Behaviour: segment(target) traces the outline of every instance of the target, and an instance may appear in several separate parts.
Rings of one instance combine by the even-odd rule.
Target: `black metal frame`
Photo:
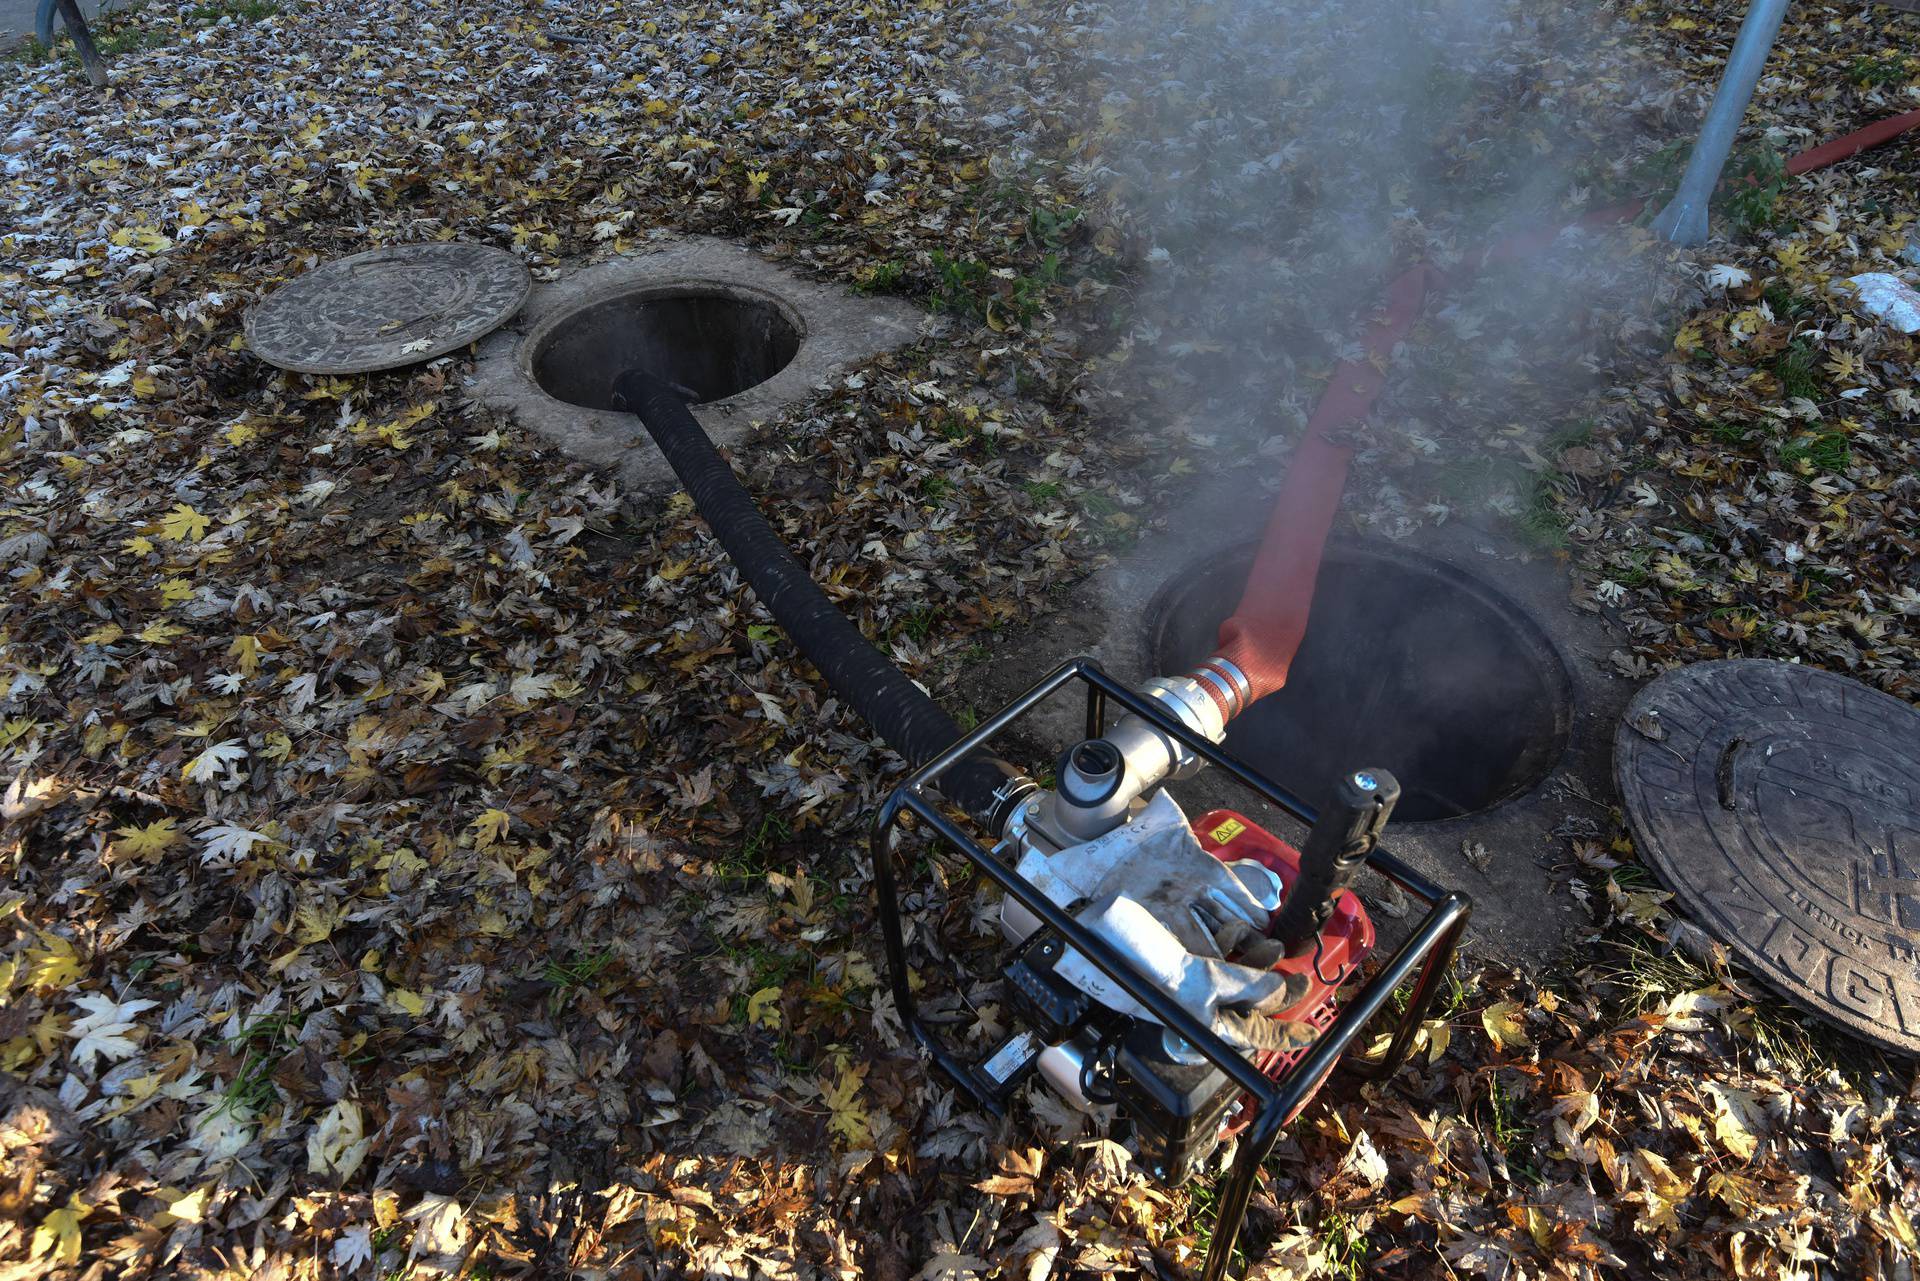
[[[890,795],[874,821],[872,852],[891,987],[902,1021],[932,1059],[982,1105],[997,1112],[1000,1106],[970,1067],[955,1056],[921,1020],[910,984],[894,862],[893,832],[904,812],[911,812],[961,852],[968,860],[1257,1101],[1257,1114],[1239,1139],[1238,1152],[1221,1197],[1203,1281],[1222,1281],[1261,1165],[1282,1127],[1417,966],[1421,968],[1412,996],[1384,1056],[1348,1066],[1370,1080],[1392,1074],[1402,1064],[1431,1005],[1472,908],[1466,894],[1445,891],[1381,847],[1368,856],[1368,866],[1431,906],[1420,925],[1373,979],[1352,997],[1310,1050],[1277,1078],[1269,1078],[1104,940],[1069,915],[947,817],[928,792],[943,774],[1072,681],[1087,688],[1087,737],[1102,737],[1109,698],[1164,731],[1268,802],[1311,827],[1316,813],[1304,801],[1271,783],[1176,719],[1166,707],[1117,682],[1092,659],[1082,657],[1064,664],[910,776]]]

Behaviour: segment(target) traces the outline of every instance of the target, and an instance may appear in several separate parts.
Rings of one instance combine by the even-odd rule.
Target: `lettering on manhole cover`
[[[1732,660],[1687,666],[1656,679],[1635,697],[1616,736],[1615,771],[1640,849],[1689,914],[1712,935],[1731,946],[1774,988],[1818,1015],[1895,1053],[1920,1055],[1920,711],[1896,698],[1822,670],[1763,660]]]
[[[492,247],[457,243],[427,243],[378,249],[326,263],[279,289],[248,313],[245,326],[249,346],[259,357],[281,368],[312,374],[340,374],[379,371],[428,360],[459,348],[487,334],[511,317],[525,300],[530,284],[528,270],[515,254]]]

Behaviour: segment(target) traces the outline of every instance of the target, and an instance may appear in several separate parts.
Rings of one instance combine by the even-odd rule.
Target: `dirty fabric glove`
[[[1162,988],[1231,1043],[1243,1049],[1270,1048],[1262,1043],[1273,1035],[1252,1024],[1271,1022],[1269,1015],[1297,1004],[1307,996],[1308,980],[1302,975],[1272,972],[1193,953],[1155,914],[1131,898],[1115,895],[1082,909],[1077,918],[1135,963],[1145,977]],[[1078,952],[1069,950],[1054,967],[1056,974],[1117,1012],[1155,1023],[1157,1019]]]

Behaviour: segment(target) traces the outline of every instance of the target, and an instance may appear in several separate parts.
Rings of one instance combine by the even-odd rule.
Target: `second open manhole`
[[[1438,820],[1480,812],[1532,790],[1553,770],[1566,749],[1572,722],[1572,683],[1550,639],[1519,607],[1489,584],[1442,561],[1391,547],[1359,544],[1330,548],[1321,568],[1308,628],[1286,685],[1232,722],[1225,746],[1259,771],[1318,805],[1338,770],[1366,765],[1388,768],[1404,788],[1395,818],[1406,821]],[[1149,615],[1156,671],[1189,671],[1213,652],[1216,630],[1239,602],[1253,554],[1250,547],[1191,566],[1163,587]]]
[[[805,336],[799,317],[773,296],[733,286],[668,285],[639,287],[595,300],[555,318],[534,339],[531,361],[535,381],[551,397],[589,409],[611,409],[611,386],[620,374],[636,368],[676,386],[694,403],[710,403],[738,394],[772,378],[793,361]]]

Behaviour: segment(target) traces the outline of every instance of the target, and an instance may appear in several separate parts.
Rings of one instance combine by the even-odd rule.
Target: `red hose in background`
[[[1252,688],[1236,706],[1211,681],[1202,681],[1228,718],[1283,686],[1306,629],[1321,559],[1345,487],[1352,451],[1340,434],[1365,418],[1383,388],[1391,353],[1407,336],[1420,315],[1430,288],[1442,286],[1449,278],[1424,262],[1400,274],[1388,285],[1381,312],[1363,339],[1367,359],[1342,362],[1319,402],[1294,453],[1236,611],[1219,627],[1215,657],[1236,667]],[[1793,156],[1785,165],[1787,174],[1799,175],[1842,161],[1920,127],[1920,110],[1897,115]],[[1451,279],[1464,280],[1489,264],[1516,260],[1549,247],[1565,229],[1556,227],[1521,233],[1493,243],[1455,268]],[[1593,227],[1632,220],[1647,202],[1634,201],[1593,211],[1571,225]]]

